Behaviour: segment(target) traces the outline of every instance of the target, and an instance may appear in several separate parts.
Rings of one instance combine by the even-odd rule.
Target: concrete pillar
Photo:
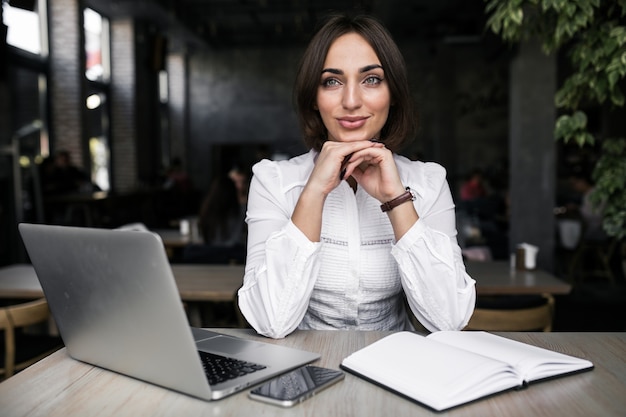
[[[549,271],[553,270],[553,254],[555,242],[555,221],[553,211],[555,203],[556,171],[556,153],[553,133],[556,114],[554,99],[556,88],[556,58],[543,53],[538,42],[521,43],[517,56],[511,61],[510,82],[510,115],[509,119],[510,161],[510,197],[511,201],[510,234],[510,252],[514,252],[516,244],[524,242],[539,246],[538,266]]]
[[[84,106],[83,95],[83,82],[84,78],[82,61],[84,56],[81,33],[82,29],[79,4],[77,0],[51,0],[49,4],[50,60],[50,68],[49,101],[51,105],[50,131],[55,150],[64,149],[71,153],[73,162],[79,166],[85,166],[85,150],[82,145],[82,111]]]

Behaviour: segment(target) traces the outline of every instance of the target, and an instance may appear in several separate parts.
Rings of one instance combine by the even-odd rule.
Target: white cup
[[[181,235],[186,236],[190,234],[190,224],[189,220],[185,219],[181,219],[183,220],[180,220],[180,231]]]
[[[523,249],[524,259],[523,258],[524,265],[525,270],[532,270],[536,268],[536,261],[537,255],[539,248],[536,246],[525,243],[517,245],[518,249]]]

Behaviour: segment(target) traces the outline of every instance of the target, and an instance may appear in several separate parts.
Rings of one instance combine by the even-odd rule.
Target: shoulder
[[[282,193],[286,192],[293,188],[304,186],[314,166],[314,159],[317,154],[313,151],[286,160],[274,161],[265,159],[255,164],[252,169],[253,175],[253,179],[263,184],[269,185],[273,188],[277,188]]]
[[[445,168],[439,164],[434,162],[430,162],[414,161],[400,155],[395,155],[395,161],[402,181],[405,186],[408,186],[420,195],[425,196],[434,191],[438,193],[443,186],[447,186],[447,182],[446,177],[447,173]]]

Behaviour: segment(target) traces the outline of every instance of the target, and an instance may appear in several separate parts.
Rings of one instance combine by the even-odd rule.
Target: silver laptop
[[[218,399],[320,358],[318,354],[257,341],[241,339],[189,326],[162,242],[156,233],[29,224],[20,224],[19,229],[28,253],[36,272],[69,355],[78,360],[196,397],[207,400]],[[235,363],[218,358],[229,371],[221,371],[222,377],[207,376],[206,370],[212,367],[216,356],[235,358]]]

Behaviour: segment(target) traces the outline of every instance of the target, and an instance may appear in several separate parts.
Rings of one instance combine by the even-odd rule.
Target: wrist
[[[333,190],[331,189],[327,189],[326,185],[319,184],[310,178],[304,186],[301,194],[305,195],[308,197],[317,199],[322,198],[326,198],[328,194]]]
[[[303,188],[302,192],[299,197],[299,201],[309,207],[322,207],[328,195],[328,194],[323,191],[307,185]]]
[[[387,201],[382,203],[380,207],[383,212],[387,212],[392,210],[398,206],[415,200],[415,195],[409,187],[406,187],[404,192],[391,199]]]

